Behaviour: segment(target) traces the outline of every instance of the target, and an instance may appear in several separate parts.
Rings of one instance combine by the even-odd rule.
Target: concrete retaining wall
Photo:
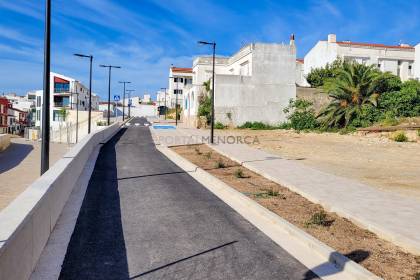
[[[7,134],[0,134],[0,152],[5,150],[10,144],[10,136]]]
[[[68,198],[90,155],[98,145],[105,142],[115,134],[120,128],[120,123],[116,123],[110,126],[89,135],[84,138],[42,176],[31,185],[9,205],[0,212],[0,279],[28,279],[36,265],[44,247],[57,221]]]

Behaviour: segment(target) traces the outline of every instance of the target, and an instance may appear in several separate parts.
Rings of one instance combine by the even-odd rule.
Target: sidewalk
[[[379,236],[396,244],[415,254],[420,254],[420,236],[419,232],[420,226],[420,205],[417,200],[378,190],[370,186],[348,179],[322,172],[292,160],[288,160],[261,150],[256,149],[244,144],[220,144],[211,146],[218,152],[242,164],[249,169],[262,175],[273,181],[289,188],[315,203],[321,204],[326,210],[334,212],[375,233]],[[194,142],[200,144],[202,136],[207,136],[208,132],[195,129],[186,129],[180,128],[176,130],[160,130],[150,129],[163,146],[162,141],[169,145],[181,145],[180,141],[186,141],[185,144]],[[178,143],[169,143],[170,136],[178,136]],[[193,136],[189,138],[185,136]]]

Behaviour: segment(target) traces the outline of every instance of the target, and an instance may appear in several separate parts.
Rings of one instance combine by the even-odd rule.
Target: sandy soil
[[[217,131],[218,133],[225,134],[258,136],[260,143],[253,146],[286,158],[298,160],[304,164],[325,172],[360,181],[386,191],[390,191],[416,198],[420,200],[420,141],[400,143],[392,141],[385,137],[379,137],[375,134],[369,134],[365,136],[355,135],[341,135],[334,133],[300,133],[284,130],[273,130],[269,131],[255,130],[242,130],[234,129],[232,130]]]
[[[416,256],[404,252],[398,247],[387,241],[380,239],[374,234],[356,226],[349,221],[332,213],[327,213],[324,225],[308,224],[313,214],[323,211],[322,207],[309,201],[297,194],[253,172],[222,156],[207,146],[203,145],[195,146],[180,146],[171,148],[190,161],[206,170],[237,190],[245,194],[259,203],[343,254],[354,261],[359,263],[369,270],[385,279],[415,279],[414,275],[420,272],[420,256]],[[234,173],[240,168],[243,172],[243,178],[237,178]],[[216,168],[216,162],[224,162],[225,168]]]
[[[4,151],[0,153],[0,211],[4,208],[22,192],[34,181],[40,176],[40,160],[41,142],[27,141],[21,138],[11,138],[11,145]],[[50,167],[67,152],[71,147],[65,144],[50,143]]]

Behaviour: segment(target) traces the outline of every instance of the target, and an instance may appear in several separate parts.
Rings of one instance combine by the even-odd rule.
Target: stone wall
[[[296,87],[296,95],[297,99],[300,99],[309,101],[313,103],[314,108],[317,113],[324,107],[331,102],[331,98],[325,93],[320,89],[316,88],[302,87]]]
[[[10,144],[10,136],[7,134],[0,134],[0,152],[4,151]]]

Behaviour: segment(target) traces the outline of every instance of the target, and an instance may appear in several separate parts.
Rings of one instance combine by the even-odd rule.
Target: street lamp
[[[166,99],[167,91],[166,93],[167,89],[168,88],[161,88],[162,91],[163,89],[165,94],[164,97],[164,101],[165,119],[166,121],[167,115],[167,104]]]
[[[169,76],[169,79],[173,79],[173,80],[175,84],[175,79],[177,79],[176,82],[176,95],[175,93],[176,99],[175,109],[176,115],[175,113],[176,127],[178,123],[178,98],[179,90],[178,85],[179,81],[179,77],[175,77],[171,76],[170,78]]]
[[[214,97],[215,85],[214,87],[215,79],[215,56],[216,46],[216,42],[210,42],[202,41],[198,41],[199,44],[204,45],[211,45],[213,49],[213,59],[212,78],[212,82],[211,101],[211,125],[210,140],[212,145],[214,141],[214,120],[215,120],[214,116],[215,112],[214,107]]]
[[[131,115],[131,105],[132,105],[130,101],[131,101],[131,92],[133,92],[136,90],[132,89],[128,89],[126,90],[128,93],[129,102],[128,107],[128,116],[130,119]]]
[[[128,81],[120,81],[118,82],[123,84],[123,122],[125,118],[125,102],[126,84],[132,83]]]
[[[41,168],[40,172],[42,176],[49,168],[50,129],[50,54],[51,32],[51,0],[45,0],[45,20],[44,43],[44,62],[43,85],[43,93],[42,116],[42,132],[41,155]]]
[[[108,109],[107,124],[109,127],[110,123],[110,100],[111,92],[110,94],[111,88],[111,69],[114,68],[121,68],[120,66],[106,65],[98,65],[101,67],[108,68],[109,72],[108,87]]]
[[[76,56],[84,58],[89,58],[90,60],[90,65],[89,84],[89,102],[88,121],[88,134],[90,134],[91,130],[91,119],[92,101],[92,68],[93,56],[91,55],[77,54],[73,54]]]

